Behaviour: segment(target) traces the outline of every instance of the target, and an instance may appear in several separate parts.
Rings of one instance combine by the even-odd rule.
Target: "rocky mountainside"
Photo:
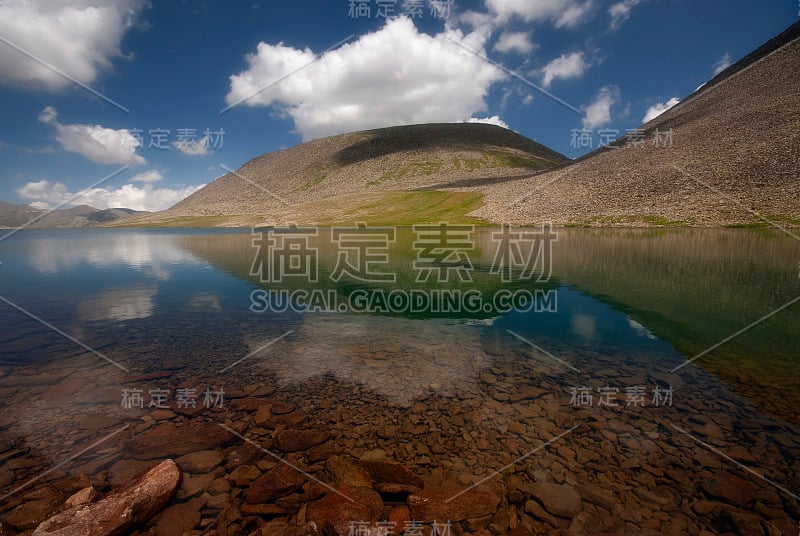
[[[483,190],[485,205],[474,214],[487,220],[520,223],[554,222],[564,224],[613,225],[657,224],[722,225],[751,224],[759,222],[759,215],[783,225],[800,225],[800,68],[800,26],[799,22],[721,73],[679,104],[641,127],[642,144],[631,138],[619,140],[614,147],[596,151],[565,168],[518,181],[495,184]],[[671,133],[671,145],[654,147],[656,129],[663,140]]]

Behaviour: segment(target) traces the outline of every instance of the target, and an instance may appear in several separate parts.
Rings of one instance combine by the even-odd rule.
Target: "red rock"
[[[385,500],[402,501],[406,499],[408,495],[418,493],[422,490],[416,486],[404,484],[388,483],[379,483],[374,486],[374,488]]]
[[[269,405],[263,405],[258,408],[254,420],[255,424],[262,425],[268,421],[272,418],[272,413]]]
[[[285,510],[273,504],[245,504],[241,506],[241,512],[244,514],[271,516],[281,516],[286,514]]]
[[[156,460],[145,461],[124,459],[117,462],[109,468],[107,476],[109,485],[113,488],[117,488],[125,485],[137,478],[159,464]]]
[[[90,503],[97,499],[98,495],[93,487],[87,487],[77,492],[71,496],[65,501],[64,506],[70,508],[72,507]]]
[[[201,517],[200,510],[204,505],[205,501],[202,499],[195,499],[189,502],[176,504],[169,507],[159,514],[156,523],[156,528],[158,536],[182,536],[185,532],[190,531],[200,522]]]
[[[295,411],[290,413],[278,415],[273,415],[269,421],[269,426],[273,428],[283,425],[293,427],[299,426],[305,422],[308,416],[307,413],[300,411]]]
[[[341,485],[336,488],[337,492],[330,491],[321,499],[308,504],[306,512],[306,519],[315,522],[322,533],[340,536],[350,536],[350,522],[360,522],[373,523],[377,521],[383,508],[383,503],[378,493],[369,488]]]
[[[252,482],[247,492],[246,502],[250,504],[258,504],[271,502],[278,498],[289,494],[301,488],[306,479],[295,469],[285,464],[281,464],[274,469],[262,475]]]
[[[207,473],[212,471],[222,463],[224,457],[222,451],[212,450],[192,452],[179,457],[175,461],[181,470],[191,473]]]
[[[133,383],[149,381],[159,379],[171,377],[173,373],[170,371],[155,371],[153,372],[145,373],[133,376],[128,376],[124,379],[124,383],[128,384]]]
[[[57,508],[58,503],[45,500],[34,500],[22,504],[13,509],[11,512],[2,517],[2,521],[10,527],[15,529],[22,530],[31,529],[35,528],[43,521]]]
[[[148,459],[179,456],[200,450],[208,450],[231,442],[236,437],[220,426],[202,421],[192,421],[182,426],[170,421],[156,426],[132,438],[131,447],[133,457],[140,459]]]
[[[215,478],[215,474],[211,473],[193,476],[187,473],[182,475],[181,484],[177,492],[176,497],[179,500],[183,501],[195,497],[204,491],[207,490]]]
[[[235,410],[244,411],[257,411],[260,407],[265,406],[269,407],[269,401],[265,399],[252,397],[243,398],[232,401],[231,405]]]
[[[378,483],[390,483],[411,485],[419,488],[423,487],[423,480],[401,464],[394,462],[374,460],[362,460],[357,462],[367,470],[374,481]]]
[[[756,490],[754,485],[748,481],[742,479],[726,472],[722,472],[710,479],[702,481],[701,485],[703,489],[709,496],[723,500],[736,505],[743,506],[754,500],[756,495]]]
[[[100,501],[92,504],[73,507],[41,523],[33,534],[37,536],[80,536],[84,535],[101,536],[113,536],[125,533],[134,526],[149,519],[166,505],[175,493],[180,482],[180,472],[176,464],[171,460],[165,460],[128,487],[113,492]]]
[[[465,492],[463,486],[457,487],[445,485],[430,487],[407,497],[413,520],[429,522],[435,521],[439,522],[446,521],[454,522],[486,516],[494,513],[497,509],[504,494],[501,486],[494,482],[486,482]]]
[[[295,407],[293,404],[284,402],[276,401],[277,402],[272,402],[271,406],[271,410],[273,414],[278,415],[286,414],[294,411]]]
[[[306,430],[291,430],[287,429],[280,432],[276,436],[274,444],[275,448],[285,453],[303,451],[320,444],[324,442],[328,439],[328,434],[320,431]]]
[[[333,483],[355,486],[372,487],[373,481],[368,471],[363,467],[353,460],[334,455],[327,459],[325,466],[327,475]]]
[[[79,391],[86,385],[85,380],[80,379],[76,379],[59,383],[51,387],[41,395],[41,399],[49,401],[55,401],[67,399]]]
[[[550,514],[558,517],[567,518],[573,517],[581,511],[582,507],[582,501],[580,496],[571,486],[564,484],[563,485],[547,482],[537,482],[531,486],[534,498],[538,500]]]
[[[177,415],[176,413],[170,410],[164,409],[155,409],[151,411],[150,410],[149,414],[153,419],[158,421],[163,420],[167,420],[175,418]]]
[[[393,531],[396,534],[403,534],[407,523],[411,522],[411,512],[407,505],[402,505],[395,508],[389,513],[388,520],[389,521],[394,524]]]

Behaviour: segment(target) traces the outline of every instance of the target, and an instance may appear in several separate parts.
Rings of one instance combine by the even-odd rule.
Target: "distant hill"
[[[26,227],[35,228],[86,227],[108,223],[131,217],[144,215],[150,213],[124,208],[116,208],[100,210],[90,206],[84,205],[63,209],[58,209],[50,212],[25,205],[19,205],[0,202],[0,228],[15,228],[34,221]]]
[[[456,192],[461,189],[482,187],[500,181],[514,181],[569,163],[568,158],[510,130],[487,124],[462,123],[402,126],[340,135],[304,143],[295,147],[254,158],[235,172],[224,175],[166,211],[122,222],[126,225],[248,225],[270,220],[297,221],[308,223],[333,223],[353,220],[402,222],[411,217],[420,222],[440,218],[463,218],[466,213],[480,206],[480,194]]]

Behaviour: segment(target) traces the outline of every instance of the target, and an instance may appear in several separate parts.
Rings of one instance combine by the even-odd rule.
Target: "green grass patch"
[[[320,176],[308,181],[302,185],[292,190],[292,192],[305,191],[310,189],[320,184],[326,179],[326,175],[322,175]]]
[[[454,158],[452,162],[455,169],[472,172],[484,169],[509,168],[523,168],[540,170],[551,167],[555,164],[548,160],[541,158],[498,149],[498,150],[482,151],[480,158]]]
[[[166,227],[187,228],[200,228],[219,227],[226,226],[229,222],[241,219],[241,216],[220,215],[218,216],[185,216],[168,218],[150,223],[121,223],[113,226],[117,227],[146,228],[162,228]]]
[[[439,172],[443,166],[443,162],[439,161],[426,161],[422,162],[413,162],[398,169],[388,171],[383,174],[377,179],[373,181],[367,182],[367,186],[375,186],[390,180],[398,180],[408,176],[430,176]]]
[[[681,220],[671,220],[663,216],[647,214],[640,214],[638,215],[633,215],[613,216],[609,215],[601,216],[593,216],[583,221],[566,223],[565,227],[572,227],[570,228],[583,227],[620,225],[662,227],[688,227],[692,222]]]
[[[763,216],[768,220],[776,224],[782,224],[794,227],[800,227],[800,217],[783,214],[776,215],[771,215]],[[724,227],[731,228],[764,228],[775,227],[772,224],[760,219],[756,219],[749,222],[736,223],[723,225]]]
[[[483,220],[468,216],[469,213],[483,206],[483,195],[471,192],[415,191],[389,191],[365,201],[361,196],[347,196],[347,200],[340,197],[323,202],[310,204],[305,208],[312,209],[312,205],[320,205],[316,208],[324,210],[326,205],[346,206],[351,199],[354,204],[352,207],[341,210],[334,216],[324,217],[317,220],[320,225],[328,225],[351,224],[355,222],[365,222],[369,225],[394,226],[406,226],[423,223],[435,223],[443,221],[454,224],[464,224],[487,225]]]

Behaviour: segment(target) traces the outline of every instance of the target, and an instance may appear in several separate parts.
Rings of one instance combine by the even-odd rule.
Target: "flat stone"
[[[375,484],[374,488],[385,500],[392,501],[405,501],[409,495],[418,493],[422,490],[419,487],[405,484],[389,483],[380,483]]]
[[[173,373],[170,371],[153,371],[155,372],[143,373],[138,375],[125,377],[123,384],[124,383],[128,384],[133,383],[143,382],[171,377]]]
[[[159,461],[153,460],[146,461],[126,459],[122,459],[117,462],[108,469],[107,478],[109,485],[113,488],[117,488],[125,485],[142,475],[157,465]]]
[[[77,492],[71,496],[65,501],[64,506],[68,508],[90,503],[98,498],[98,494],[93,487],[87,487]]]
[[[208,489],[208,488],[215,479],[215,475],[211,473],[199,475],[191,475],[185,472],[182,476],[181,484],[177,492],[176,497],[180,500],[185,500],[195,497]]]
[[[295,411],[287,414],[273,415],[269,421],[269,426],[273,428],[283,425],[290,427],[299,427],[306,421],[308,417],[307,413],[300,411]]]
[[[149,519],[166,505],[175,493],[180,482],[180,472],[176,464],[171,460],[165,460],[128,487],[113,492],[99,502],[73,507],[41,523],[33,534],[37,536],[53,535],[62,536],[111,536],[126,533],[134,526]]]
[[[224,458],[223,453],[217,450],[205,450],[186,454],[174,460],[181,470],[191,473],[207,473],[212,471],[218,467],[222,462]]]
[[[273,504],[245,504],[241,506],[241,510],[242,514],[269,516],[281,516],[286,514],[286,511],[278,506]]]
[[[39,396],[42,400],[53,401],[65,400],[72,396],[83,388],[86,384],[85,380],[81,379],[76,379],[59,383],[51,387]]]
[[[247,492],[246,501],[249,504],[258,504],[271,502],[278,498],[289,494],[301,488],[305,481],[304,477],[293,468],[283,464],[281,464],[274,469],[258,477],[250,486]]]
[[[288,429],[280,431],[276,436],[274,444],[275,448],[285,453],[303,451],[320,444],[324,443],[329,437],[327,433],[318,431],[308,430],[292,430]]]
[[[252,465],[245,465],[238,467],[230,473],[229,478],[234,484],[234,485],[242,487],[248,486],[261,475],[261,471],[256,467]]]
[[[2,521],[10,527],[19,530],[27,530],[35,528],[49,516],[57,507],[57,503],[45,500],[34,500],[22,504],[13,509],[11,512],[2,517]]]
[[[217,425],[202,421],[192,421],[182,426],[170,421],[158,425],[138,435],[133,436],[131,443],[132,456],[138,459],[148,459],[180,456],[196,451],[207,450],[230,443],[236,437],[228,431]]]
[[[293,404],[279,401],[275,401],[271,403],[271,410],[273,414],[279,415],[291,413],[295,410],[295,406]]]
[[[370,475],[375,483],[391,483],[412,485],[420,488],[424,487],[422,479],[400,463],[387,461],[369,460],[360,459],[358,462]]]
[[[201,499],[195,499],[185,503],[181,503],[170,506],[158,515],[156,523],[156,528],[158,536],[181,536],[186,532],[191,530],[199,524],[201,517],[200,509],[204,506],[205,501]]]
[[[610,511],[614,511],[614,507],[618,502],[618,501],[611,492],[594,484],[588,483],[579,483],[576,487],[577,491],[582,498],[588,502],[604,508]]]
[[[369,523],[377,522],[383,508],[383,503],[379,494],[370,488],[341,485],[336,487],[337,492],[330,491],[321,499],[308,504],[306,512],[306,520],[315,522],[322,533],[340,536],[349,536],[351,532],[350,523],[354,521]]]
[[[262,425],[267,422],[272,418],[272,414],[270,405],[263,405],[258,407],[258,409],[254,418],[254,422],[258,425]]]
[[[373,481],[369,472],[355,461],[338,456],[331,456],[326,462],[325,466],[327,475],[333,483],[355,486],[372,487]]]
[[[170,410],[166,409],[155,409],[149,412],[150,417],[157,421],[165,420],[169,420],[178,417],[176,413]]]
[[[729,503],[740,506],[744,506],[754,500],[756,495],[756,488],[752,483],[726,472],[721,472],[716,474],[713,478],[702,480],[701,485],[704,491],[711,497],[721,499]]]
[[[571,518],[580,512],[582,508],[582,501],[580,496],[571,486],[564,484],[563,485],[547,482],[537,482],[531,486],[531,488],[534,498],[540,502],[544,507],[546,511],[555,516],[565,518]]]
[[[495,482],[485,482],[464,492],[464,486],[457,487],[444,485],[430,487],[409,496],[407,501],[412,514],[412,519],[425,522],[442,521],[454,522],[486,516],[495,513],[504,495],[503,487]]]

